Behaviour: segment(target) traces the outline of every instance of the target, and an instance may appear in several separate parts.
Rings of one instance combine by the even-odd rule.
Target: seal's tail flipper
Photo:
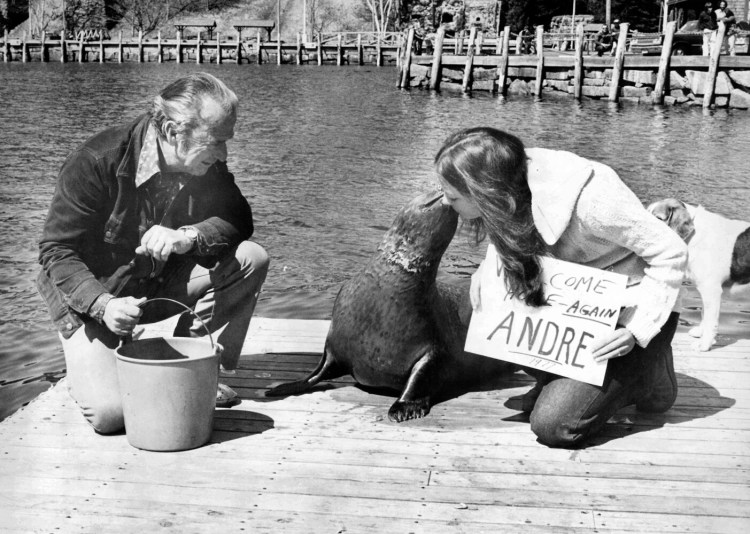
[[[309,376],[304,379],[296,381],[281,384],[270,389],[265,392],[265,396],[272,397],[293,395],[307,391],[322,381],[339,377],[345,375],[346,371],[342,370],[326,344],[323,355],[316,368]]]

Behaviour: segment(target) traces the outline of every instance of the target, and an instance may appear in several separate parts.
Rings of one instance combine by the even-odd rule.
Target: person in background
[[[614,41],[613,34],[611,33],[608,25],[604,24],[601,29],[596,35],[595,40],[595,48],[597,55],[601,57],[605,52],[610,53],[613,49],[613,45]]]
[[[233,137],[239,102],[234,92],[210,74],[196,73],[175,80],[153,99],[151,110],[129,123],[104,130],[81,144],[63,164],[39,244],[40,272],[36,283],[60,334],[66,363],[68,389],[94,430],[105,434],[121,430],[124,425],[114,349],[141,323],[158,321],[185,311],[174,303],[161,301],[144,304],[150,298],[170,298],[193,308],[224,349],[220,362],[225,373],[235,368],[270,261],[263,247],[248,239],[253,235],[252,210],[227,167],[227,142]],[[174,336],[205,336],[203,323],[189,314],[182,314],[175,327]],[[217,403],[228,402],[235,393],[222,384],[217,392]]]
[[[719,7],[715,12],[717,22],[724,21],[726,29],[723,45],[727,47],[729,53],[732,57],[736,55],[736,19],[732,10],[728,8],[728,3],[723,0],[719,2]]]
[[[711,46],[714,41],[716,36],[717,26],[716,15],[713,9],[713,4],[710,2],[705,2],[703,9],[699,15],[698,22],[698,27],[702,34],[702,55],[706,56],[710,55]]]
[[[686,267],[687,246],[676,234],[650,213],[610,167],[567,152],[538,148],[526,149],[519,138],[494,128],[478,127],[451,134],[435,157],[437,181],[444,194],[444,201],[475,229],[478,241],[486,236],[495,247],[504,271],[508,291],[532,306],[544,306],[545,300],[540,258],[546,255],[565,261],[628,275],[628,288],[616,329],[608,336],[591,341],[595,361],[609,361],[602,387],[541,371],[528,369],[538,382],[523,398],[523,409],[530,412],[531,429],[542,443],[552,447],[574,448],[601,430],[607,420],[621,408],[634,403],[640,411],[663,412],[671,407],[677,394],[671,344],[677,325],[678,313],[674,312]],[[472,277],[470,295],[473,309],[481,307],[481,266]]]

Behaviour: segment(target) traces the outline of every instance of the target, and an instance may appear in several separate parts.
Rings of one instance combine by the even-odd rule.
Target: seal
[[[315,370],[305,379],[279,385],[267,391],[266,396],[282,396],[305,392],[320,382],[349,374],[362,386],[399,391],[399,399],[389,408],[388,417],[397,422],[423,417],[428,414],[435,399],[460,384],[478,382],[487,375],[510,370],[510,364],[463,351],[469,322],[461,319],[470,308],[468,290],[436,283],[439,264],[456,231],[459,215],[444,202],[442,192],[431,192],[419,196],[402,208],[384,237],[376,253],[360,271],[343,284],[335,300],[323,355]]]

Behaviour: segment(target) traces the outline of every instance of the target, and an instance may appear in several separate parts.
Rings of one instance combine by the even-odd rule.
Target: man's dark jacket
[[[48,305],[52,319],[63,336],[68,337],[88,319],[87,312],[100,294],[109,293],[119,296],[129,296],[139,281],[152,275],[162,267],[146,256],[136,256],[134,252],[147,228],[142,226],[135,183],[140,153],[149,122],[149,115],[143,115],[129,125],[111,128],[93,136],[71,154],[62,167],[39,247],[39,260],[42,266],[37,282],[40,293]],[[159,224],[172,228],[190,225],[199,230],[200,238],[192,253],[196,262],[210,269],[222,255],[253,234],[252,211],[227,168],[226,163],[217,161],[204,175],[192,177],[177,195]]]

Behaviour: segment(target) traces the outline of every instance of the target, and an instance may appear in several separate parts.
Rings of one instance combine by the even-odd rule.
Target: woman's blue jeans
[[[676,386],[667,381],[664,366],[670,366],[671,377],[674,377],[671,342],[676,330],[679,314],[673,312],[660,331],[645,348],[637,346],[626,356],[609,360],[602,387],[532,369],[523,369],[537,379],[536,390],[541,389],[530,416],[531,428],[540,442],[551,447],[570,448],[580,447],[587,438],[599,432],[610,417],[623,407],[636,403],[653,392],[655,388],[663,388],[668,405],[658,410],[663,412],[670,407],[676,395]],[[653,380],[659,380],[663,383],[655,384]]]

